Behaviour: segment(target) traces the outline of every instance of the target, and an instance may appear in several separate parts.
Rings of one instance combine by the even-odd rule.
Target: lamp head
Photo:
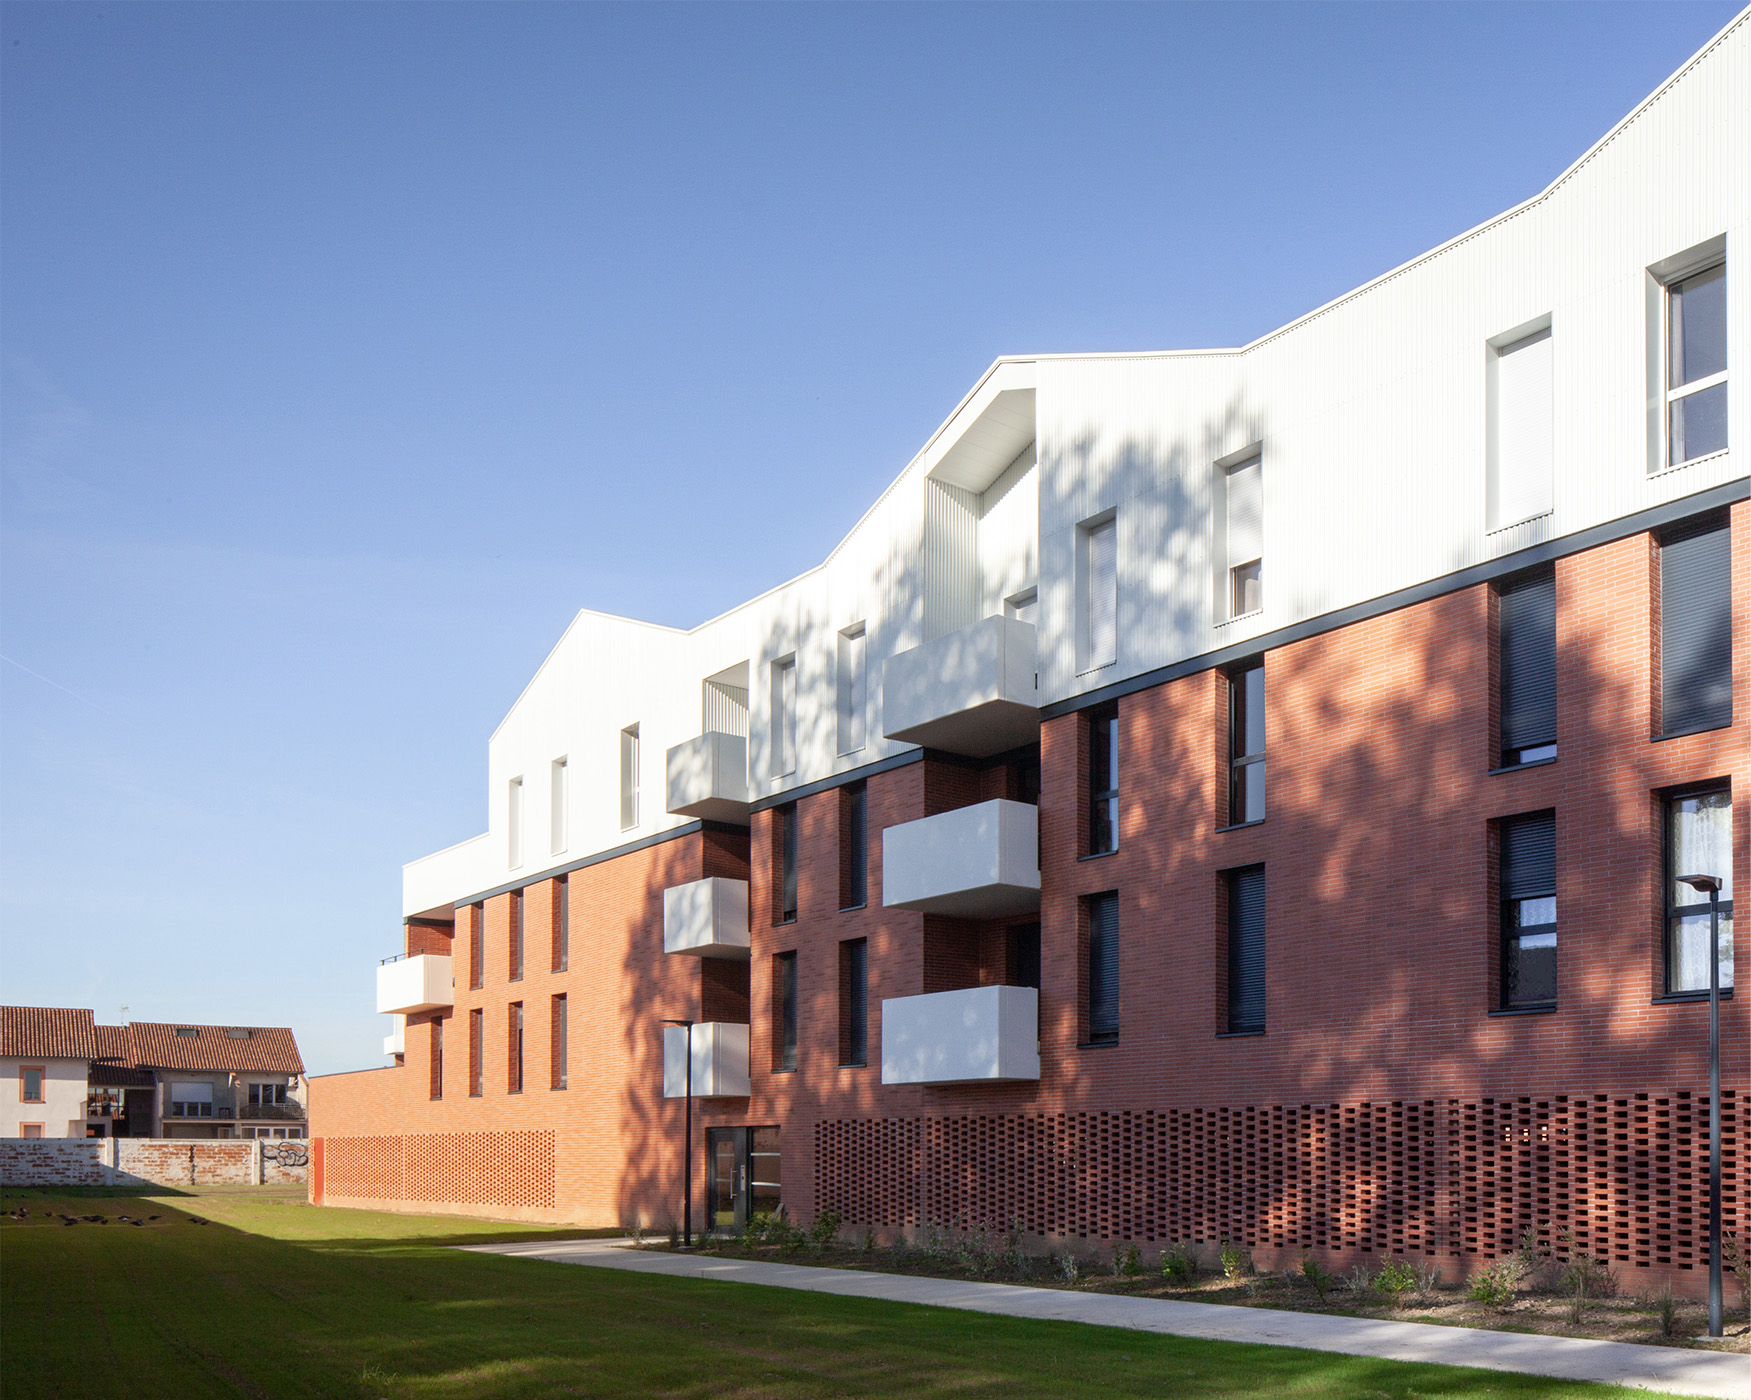
[[[1700,893],[1711,894],[1718,894],[1722,887],[1722,881],[1718,876],[1704,874],[1678,875],[1677,880],[1681,883],[1689,885]]]
[[[690,1019],[670,1018],[662,1018],[663,1024],[690,1027],[696,1023]]]

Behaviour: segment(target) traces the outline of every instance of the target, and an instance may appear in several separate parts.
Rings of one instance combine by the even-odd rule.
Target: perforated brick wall
[[[326,1195],[357,1200],[435,1202],[529,1210],[551,1210],[555,1204],[555,1138],[551,1131],[526,1131],[325,1138],[322,1187]]]

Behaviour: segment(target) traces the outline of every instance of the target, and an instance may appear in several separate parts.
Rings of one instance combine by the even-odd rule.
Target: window
[[[469,985],[471,989],[480,989],[483,985],[485,930],[485,904],[484,900],[471,906],[469,952]]]
[[[213,1086],[211,1082],[174,1082],[169,1085],[170,1110],[173,1117],[194,1118],[209,1118],[213,1116]]]
[[[796,712],[797,690],[796,659],[794,655],[773,662],[771,669],[771,776],[777,778],[794,772],[797,761],[796,736]]]
[[[39,1103],[45,1102],[44,1088],[46,1067],[40,1066],[26,1066],[20,1068],[20,1102]]]
[[[287,1088],[285,1084],[263,1083],[251,1083],[248,1087],[248,1105],[253,1107],[277,1105],[286,1103]]]
[[[1265,670],[1262,658],[1245,663],[1229,675],[1229,787],[1228,824],[1237,825],[1264,820],[1266,808]]]
[[[552,936],[552,971],[563,972],[569,970],[569,876],[561,875],[555,879],[552,900],[553,919]]]
[[[844,785],[840,790],[840,835],[841,853],[839,906],[842,910],[865,907],[868,901],[868,860],[867,787],[864,782]]]
[[[443,1097],[444,1021],[441,1017],[430,1022],[429,1099],[440,1101]]]
[[[863,1066],[867,1064],[868,1028],[867,940],[861,938],[841,942],[839,946],[839,998],[840,1002],[839,1061],[842,1066]]]
[[[1117,1044],[1119,1028],[1118,895],[1106,893],[1085,900],[1086,939],[1085,1044],[1095,1046]]]
[[[1487,369],[1488,462],[1487,509],[1488,528],[1499,529],[1548,513],[1552,507],[1552,334],[1547,324],[1529,334],[1489,347]]]
[[[1006,936],[1007,945],[1005,979],[1007,985],[1039,989],[1041,984],[1040,971],[1040,925],[1035,923],[1010,926]]]
[[[40,1123],[20,1123],[20,1137],[24,1139],[41,1139],[44,1135],[44,1125]]]
[[[798,1019],[797,996],[797,952],[790,951],[774,955],[773,962],[772,1009],[773,1027],[773,1071],[778,1072],[794,1071],[797,1067]]]
[[[620,824],[622,831],[637,827],[639,819],[639,748],[640,728],[635,724],[620,731]]]
[[[1666,418],[1667,464],[1675,466],[1728,448],[1727,317],[1725,263],[1719,263],[1666,286]]]
[[[507,787],[507,855],[509,868],[515,869],[522,864],[523,780],[520,776],[510,780]]]
[[[568,765],[565,756],[553,760],[550,766],[550,853],[556,855],[563,853],[567,846],[567,787]]]
[[[798,848],[797,815],[796,804],[790,803],[775,809],[776,840],[778,863],[774,885],[777,898],[774,916],[777,924],[796,920],[798,909],[797,880]]]
[[[1225,532],[1227,567],[1227,617],[1235,618],[1262,610],[1262,520],[1263,514],[1262,457],[1257,455],[1226,469],[1225,485]]]
[[[508,1010],[508,1034],[507,1091],[512,1094],[521,1093],[523,1088],[524,1022],[524,1004],[520,1002],[510,1003]]]
[[[1711,874],[1721,881],[1719,896],[1719,984],[1723,989],[1733,987],[1733,925],[1732,814],[1730,786],[1721,784],[1668,796],[1665,802],[1665,990],[1669,995],[1707,991],[1709,983],[1710,896],[1680,882],[1681,875]]]
[[[483,1094],[483,1068],[482,1063],[484,1020],[484,1009],[476,1008],[469,1012],[469,1096],[478,1097]]]
[[[1553,1006],[1557,998],[1557,918],[1555,876],[1555,824],[1552,812],[1506,819],[1499,824],[1499,882],[1501,930],[1500,967],[1501,977],[1500,1004],[1505,1010]]]
[[[1265,871],[1262,865],[1226,872],[1226,1029],[1229,1034],[1262,1033],[1265,1029],[1266,1000],[1265,973]]]
[[[508,893],[508,979],[512,981],[522,980],[524,973],[524,943],[523,892],[519,890]]]
[[[551,999],[551,1089],[562,1090],[567,1088],[568,1043],[568,997],[564,994],[556,994]]]
[[[1731,550],[1729,525],[1720,517],[1711,515],[1679,527],[1662,539],[1660,551],[1660,610],[1661,734],[1668,736],[1724,727],[1732,723],[1732,654]]]
[[[1503,583],[1496,590],[1500,728],[1498,761],[1503,768],[1556,757],[1557,745],[1555,610],[1555,568],[1547,566]]]
[[[1116,851],[1118,843],[1118,714],[1116,705],[1105,705],[1088,710],[1088,855],[1098,855]]]
[[[1116,660],[1117,620],[1117,542],[1116,517],[1110,516],[1104,520],[1084,525],[1078,535],[1081,594],[1079,612],[1079,671],[1087,671],[1113,664]]]
[[[841,754],[859,751],[865,746],[867,705],[866,630],[863,623],[838,634],[838,747]]]

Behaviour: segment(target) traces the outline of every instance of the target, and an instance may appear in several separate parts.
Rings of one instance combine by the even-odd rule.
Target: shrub
[[[1304,1279],[1315,1292],[1320,1302],[1324,1302],[1329,1292],[1337,1283],[1337,1277],[1309,1254],[1302,1261],[1301,1272]]]
[[[1133,1278],[1141,1273],[1141,1257],[1139,1249],[1134,1243],[1127,1242],[1114,1247],[1113,1270],[1116,1277]]]
[[[1512,1302],[1524,1277],[1524,1262],[1517,1256],[1506,1256],[1493,1262],[1473,1276],[1467,1291],[1472,1300],[1497,1309],[1504,1308]]]
[[[1722,1258],[1725,1268],[1732,1273],[1740,1289],[1740,1302],[1746,1313],[1747,1319],[1751,1321],[1751,1252],[1742,1238],[1736,1235],[1729,1234],[1723,1236]]]
[[[1253,1272],[1253,1261],[1249,1251],[1244,1247],[1224,1240],[1219,1246],[1219,1259],[1225,1277],[1232,1279],[1242,1278]]]
[[[1668,1283],[1649,1302],[1658,1322],[1661,1336],[1670,1339],[1678,1337],[1681,1331],[1681,1313],[1678,1301]]]
[[[808,1231],[808,1240],[817,1251],[825,1251],[836,1239],[842,1226],[838,1213],[830,1209],[818,1211]]]
[[[1417,1275],[1409,1263],[1397,1260],[1391,1260],[1382,1265],[1373,1280],[1373,1287],[1395,1308],[1403,1307],[1406,1298],[1418,1285]]]
[[[1197,1270],[1197,1261],[1190,1245],[1183,1243],[1171,1243],[1162,1253],[1161,1270],[1164,1278],[1171,1283],[1184,1285],[1192,1282]]]
[[[1560,1288],[1570,1297],[1570,1316],[1572,1321],[1578,1323],[1583,1320],[1586,1307],[1595,1299],[1609,1296],[1617,1290],[1615,1276],[1607,1262],[1592,1256],[1583,1250],[1573,1254],[1559,1276]]]
[[[1413,1291],[1418,1298],[1426,1301],[1435,1297],[1440,1290],[1441,1280],[1439,1268],[1433,1263],[1425,1261],[1414,1265],[1415,1286]]]
[[[1356,1264],[1343,1279],[1342,1284],[1347,1291],[1357,1295],[1364,1295],[1373,1290],[1373,1276],[1364,1265]]]
[[[1060,1276],[1065,1282],[1073,1285],[1079,1282],[1082,1270],[1080,1262],[1073,1252],[1066,1250],[1062,1255],[1057,1256],[1056,1263],[1057,1270]]]
[[[860,1243],[860,1252],[867,1256],[873,1254],[878,1246],[872,1227],[866,1227]]]

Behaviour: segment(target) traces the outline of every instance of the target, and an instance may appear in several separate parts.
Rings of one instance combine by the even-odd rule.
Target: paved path
[[[1729,1400],[1751,1400],[1751,1357],[1620,1343],[1068,1291],[992,1283],[966,1282],[830,1268],[756,1262],[624,1248],[627,1241],[580,1240],[462,1246],[472,1251],[671,1276],[746,1283],[1031,1318],[1062,1320],[1213,1340],[1286,1346],[1410,1362],[1430,1362],[1610,1383]]]

